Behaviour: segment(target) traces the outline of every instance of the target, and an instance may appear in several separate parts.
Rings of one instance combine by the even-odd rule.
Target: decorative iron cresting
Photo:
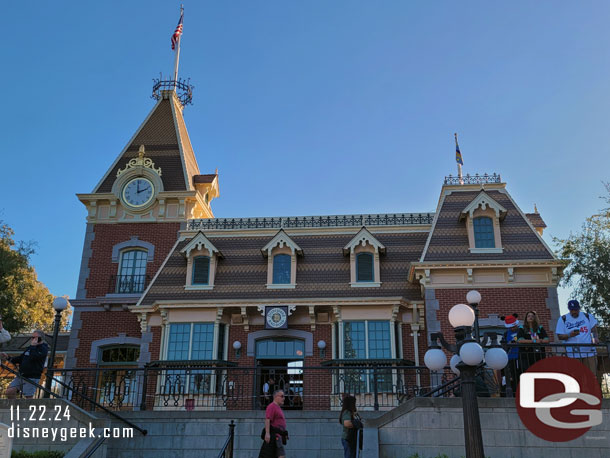
[[[167,90],[169,91],[174,90],[176,93],[183,107],[189,104],[192,104],[192,99],[194,86],[190,84],[190,78],[184,79],[179,78],[178,80],[170,79],[164,79],[162,76],[157,79],[153,79],[153,86],[151,98],[158,100],[162,97],[162,92]]]
[[[355,227],[368,226],[407,226],[432,224],[435,213],[402,213],[398,214],[372,214],[350,215],[313,216],[291,217],[232,218],[192,219],[188,221],[188,230],[224,230],[247,229],[270,229],[295,228]]]
[[[477,174],[473,175],[467,174],[461,177],[455,176],[450,175],[445,177],[444,182],[445,185],[455,185],[478,184],[486,184],[501,183],[501,178],[499,174],[494,173],[491,175],[485,174],[481,175]]]

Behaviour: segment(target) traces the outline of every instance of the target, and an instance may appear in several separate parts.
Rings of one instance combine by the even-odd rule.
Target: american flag
[[[172,48],[172,50],[175,50],[176,46],[183,31],[183,12],[181,12],[181,15],[177,26],[171,38]]]

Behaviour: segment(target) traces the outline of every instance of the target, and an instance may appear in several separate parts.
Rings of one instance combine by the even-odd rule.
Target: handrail
[[[233,458],[234,436],[234,432],[235,424],[233,419],[229,425],[230,430],[226,441],[217,458]]]
[[[105,440],[106,439],[103,435],[102,437],[97,439],[97,440],[94,444],[93,448],[88,451],[82,458],[88,458],[92,457],[97,450],[102,444]]]
[[[147,435],[147,430],[143,429],[100,404],[83,394],[70,388],[68,385],[57,379],[51,376],[51,380],[77,394],[90,403],[133,428],[137,430],[143,435]],[[51,390],[49,390],[30,379],[22,376],[16,371],[0,362],[0,366],[17,376],[25,378],[28,382],[47,393],[59,399],[64,399],[63,397]],[[45,377],[49,377],[49,375],[45,373]]]

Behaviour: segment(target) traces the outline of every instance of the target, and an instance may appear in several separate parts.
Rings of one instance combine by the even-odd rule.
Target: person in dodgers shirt
[[[556,334],[559,339],[568,343],[583,344],[595,344],[599,343],[597,336],[597,319],[592,315],[587,313],[581,312],[578,300],[569,300],[568,305],[569,313],[560,317],[558,320],[556,328]],[[566,347],[566,352],[568,357],[579,359],[586,366],[597,376],[597,359],[595,347]]]

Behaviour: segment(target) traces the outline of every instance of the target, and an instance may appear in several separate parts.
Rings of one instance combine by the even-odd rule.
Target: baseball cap
[[[576,300],[570,300],[568,303],[568,309],[571,310],[578,310],[580,309],[580,305],[578,301]]]

